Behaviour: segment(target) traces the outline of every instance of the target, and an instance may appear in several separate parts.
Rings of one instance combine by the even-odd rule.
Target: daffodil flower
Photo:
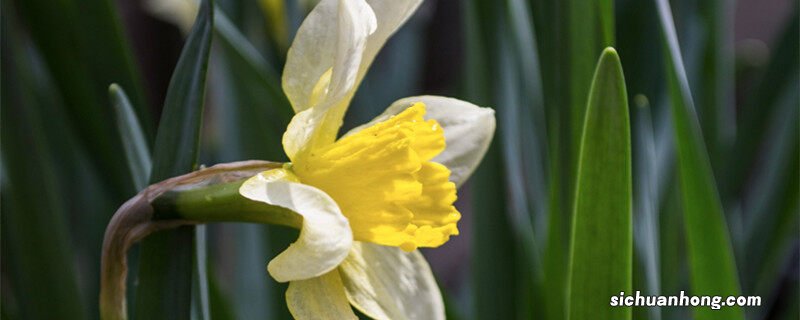
[[[337,138],[343,117],[358,85],[383,44],[413,13],[421,0],[322,0],[310,13],[299,29],[288,54],[282,80],[283,88],[296,113],[283,136],[283,147],[291,162],[280,168],[265,171],[247,180],[239,189],[240,194],[249,199],[289,209],[303,217],[299,239],[269,263],[268,271],[277,281],[290,283],[285,297],[293,317],[300,319],[356,319],[350,304],[370,317],[378,319],[444,319],[442,298],[427,262],[416,249],[420,247],[439,247],[459,232],[456,224],[461,216],[454,206],[456,188],[466,180],[484,155],[494,133],[495,123],[493,110],[451,98],[432,96],[409,97],[395,102],[378,118]]]

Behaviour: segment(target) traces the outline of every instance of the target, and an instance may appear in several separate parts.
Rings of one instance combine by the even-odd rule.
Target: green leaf
[[[699,57],[700,62],[695,71],[697,80],[700,86],[697,92],[698,112],[702,127],[704,137],[708,147],[709,156],[715,168],[727,160],[723,155],[732,144],[734,136],[735,117],[736,113],[734,101],[736,78],[734,74],[734,18],[734,2],[725,0],[712,0],[697,3],[696,7],[698,24],[702,27],[701,38]]]
[[[631,144],[627,97],[622,69],[617,53],[613,48],[604,50],[599,60],[587,103],[576,185],[568,295],[568,319],[631,319],[631,309],[626,307],[609,308],[609,299],[623,291],[630,295],[632,276],[632,219]]]
[[[239,31],[224,14],[218,12],[215,16],[215,33],[221,44],[224,66],[229,67],[224,72],[226,91],[232,93],[225,96],[221,104],[227,106],[225,112],[220,112],[223,117],[223,133],[229,142],[222,146],[222,153],[234,160],[249,158],[268,159],[272,161],[285,160],[281,143],[281,137],[289,121],[293,115],[293,111],[281,88],[279,74],[269,66],[257,50]]]
[[[155,182],[196,169],[205,93],[205,81],[213,29],[213,0],[207,0],[202,2],[195,24],[185,44],[169,85],[159,129],[156,137],[150,181]],[[141,245],[139,284],[136,293],[135,316],[140,319],[190,319],[192,276],[192,258],[194,254],[194,227],[182,227],[177,229],[157,233],[145,239]]]
[[[266,159],[272,161],[286,161],[280,138],[294,113],[281,88],[280,76],[265,60],[259,52],[231,22],[227,17],[218,11],[215,15],[215,35],[221,48],[218,62],[225,67],[218,72],[217,85],[226,95],[215,95],[221,100],[214,104],[226,108],[219,111],[223,144],[220,148],[221,160],[228,161],[247,159]],[[236,316],[245,319],[283,319],[291,317],[285,302],[284,293],[287,285],[275,282],[264,270],[264,261],[278,254],[297,238],[297,232],[276,226],[262,225],[232,224],[223,227],[224,232],[232,234],[232,244],[236,249],[237,254],[230,258],[237,267],[236,272],[224,275],[232,279],[227,297]]]
[[[777,100],[783,96],[783,92],[797,89],[792,83],[792,77],[797,77],[797,72],[800,62],[800,14],[795,10],[794,16],[788,21],[778,42],[769,59],[769,64],[757,78],[756,83],[747,96],[739,111],[737,126],[738,135],[730,157],[726,158],[727,166],[724,178],[732,192],[739,192],[746,186],[749,170],[759,158],[758,148],[766,141],[764,135],[770,130],[766,129],[771,125],[770,118],[779,104]]]
[[[14,16],[9,14],[9,1],[2,1],[2,8],[2,81],[2,107],[0,111],[0,153],[2,160],[0,171],[2,194],[2,213],[0,219],[3,267],[3,296],[2,303],[3,315],[19,319],[87,319],[87,303],[82,297],[74,262],[75,252],[70,235],[67,209],[73,200],[66,197],[59,186],[58,162],[54,152],[52,136],[47,135],[47,128],[53,124],[43,99],[48,93],[38,87],[34,60],[31,56],[32,49],[20,39],[21,32]]]
[[[125,41],[111,0],[70,0],[58,1],[32,0],[15,2],[32,38],[41,52],[58,90],[52,94],[62,96],[70,124],[76,131],[79,137],[78,141],[92,156],[88,159],[104,173],[103,178],[107,189],[111,190],[115,201],[121,201],[134,193],[123,154],[119,148],[121,143],[114,126],[112,111],[108,106],[106,95],[108,86],[115,81],[132,91],[133,104],[147,136],[153,130],[148,130],[151,124],[140,86],[140,80],[133,63],[128,46]]]
[[[471,266],[472,280],[474,284],[472,304],[474,319],[514,319],[517,312],[516,305],[517,288],[521,285],[515,275],[518,257],[517,240],[511,231],[511,222],[507,213],[504,182],[500,173],[503,171],[499,147],[499,137],[496,136],[494,141],[474,176],[473,195],[474,221],[472,222],[474,235],[472,246],[474,255]]]
[[[209,294],[208,254],[206,225],[200,225],[195,227],[195,251],[193,261],[195,273],[193,296],[193,319],[202,320],[210,320],[211,313],[210,310],[211,306]]]
[[[528,303],[534,299],[537,285],[543,278],[537,238],[534,229],[534,219],[544,221],[544,203],[544,183],[541,167],[541,146],[531,132],[522,129],[532,127],[533,118],[524,107],[532,102],[522,95],[520,74],[515,66],[519,64],[511,50],[513,42],[506,36],[500,36],[498,50],[498,80],[496,84],[498,122],[503,123],[496,138],[502,140],[501,146],[504,172],[521,174],[505,174],[506,194],[508,199],[507,210],[509,217],[509,227],[517,244],[515,248],[520,259],[515,261],[519,273],[516,282],[517,300],[515,304],[518,309],[517,317],[532,318],[534,312],[544,313],[542,309],[533,309],[533,303]],[[534,149],[532,157],[524,152]],[[536,189],[534,193],[530,189]],[[531,167],[532,162],[535,166]]]
[[[661,278],[659,255],[660,251],[658,209],[659,200],[655,142],[652,117],[648,100],[642,95],[636,95],[633,100],[637,108],[635,114],[633,130],[634,182],[634,228],[635,260],[641,267],[634,269],[635,279],[641,279],[646,286],[641,289],[649,295],[661,295],[660,277]],[[648,313],[650,320],[661,320],[660,307],[652,307],[642,311]],[[637,275],[637,271],[642,271],[641,275]]]
[[[138,119],[124,90],[118,84],[112,84],[109,88],[109,94],[115,111],[118,129],[121,135],[124,150],[132,178],[137,190],[141,190],[147,187],[147,182],[150,176],[150,172],[152,167],[151,157],[147,141],[141,127]]]
[[[472,318],[481,319],[496,318],[500,319],[529,318],[530,298],[530,274],[533,267],[529,265],[532,243],[520,243],[532,239],[530,223],[526,222],[515,229],[515,221],[525,220],[529,213],[523,201],[526,193],[519,191],[519,182],[511,187],[506,177],[507,171],[505,159],[508,149],[503,145],[505,141],[513,141],[516,137],[506,140],[504,134],[517,131],[498,128],[493,143],[471,181],[473,193],[473,255],[471,263],[471,280],[473,284],[471,304]],[[515,117],[515,111],[508,106],[516,107],[518,92],[504,91],[509,89],[499,83],[516,84],[515,74],[509,72],[510,66],[517,67],[510,60],[511,54],[503,56],[500,50],[486,50],[502,47],[505,52],[512,53],[509,39],[497,36],[509,29],[505,23],[508,11],[507,2],[500,5],[482,1],[470,1],[465,7],[466,33],[467,43],[465,95],[469,101],[486,106],[497,105],[498,118]],[[507,197],[513,189],[515,201],[509,202]],[[488,79],[504,79],[497,82],[488,81]]]
[[[743,265],[743,286],[744,292],[760,295],[765,302],[756,312],[765,317],[777,300],[787,276],[791,271],[785,270],[792,255],[798,235],[798,191],[800,183],[797,178],[800,171],[800,148],[798,132],[800,116],[798,105],[800,94],[796,89],[800,84],[800,79],[796,76],[782,93],[777,106],[772,107],[773,111],[765,135],[765,142],[760,153],[759,165],[753,170],[758,173],[749,182],[742,200],[745,219],[744,226],[744,246],[747,257]]]
[[[738,295],[740,288],[732,248],[722,207],[691,95],[687,78],[683,63],[668,1],[664,0],[656,0],[662,31],[665,51],[668,83],[678,159],[678,166],[691,275],[692,295]],[[694,309],[695,318],[700,320],[711,319],[743,319],[743,311],[737,307],[731,307],[715,310],[700,307]]]
[[[568,15],[568,46],[569,63],[570,115],[567,125],[571,127],[571,137],[573,154],[577,155],[580,144],[582,126],[586,107],[585,103],[588,98],[592,76],[594,70],[596,58],[605,47],[613,45],[614,24],[613,17],[613,6],[610,0],[597,0],[593,1],[579,0],[570,0],[567,6]]]

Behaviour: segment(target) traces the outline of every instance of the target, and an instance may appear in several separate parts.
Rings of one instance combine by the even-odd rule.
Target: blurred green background
[[[396,99],[421,93],[452,96],[497,110],[497,136],[480,169],[460,192],[461,234],[439,249],[424,250],[442,288],[450,319],[565,319],[571,312],[567,289],[574,244],[593,242],[592,234],[572,234],[578,160],[589,90],[598,57],[606,46],[616,47],[624,70],[631,134],[632,188],[621,195],[632,199],[632,229],[599,221],[605,231],[632,235],[632,288],[646,294],[676,295],[679,291],[762,296],[762,306],[743,308],[745,319],[798,319],[800,315],[800,247],[799,96],[800,92],[798,2],[790,0],[591,0],[428,0],[382,50],[360,88],[346,118],[345,130],[370,120]],[[0,0],[2,43],[2,106],[0,116],[2,235],[1,319],[97,319],[100,247],[105,227],[117,207],[147,184],[140,167],[124,153],[133,139],[125,118],[141,124],[140,149],[157,151],[155,130],[200,130],[199,163],[207,165],[245,159],[286,161],[279,140],[293,112],[280,88],[280,73],[291,38],[314,1],[286,0],[217,0],[213,34],[191,33],[197,47],[211,40],[210,56],[197,49],[184,51],[185,58],[208,67],[206,87],[185,93],[206,98],[192,122],[158,123],[164,107],[177,103],[166,94],[188,33],[145,10],[147,0]],[[148,248],[136,248],[130,253],[129,308],[138,319],[288,319],[283,296],[285,285],[275,283],[265,271],[266,263],[296,237],[296,231],[263,225],[220,224],[181,231]],[[735,311],[716,313],[688,308],[632,308],[633,319],[743,318]],[[119,95],[109,98],[108,86],[116,82],[127,93],[133,113],[119,115]],[[598,266],[620,262],[601,254],[587,259]],[[156,285],[146,278],[157,272],[176,276]],[[176,74],[176,78],[202,75],[200,69]],[[155,267],[138,268],[142,261],[155,261]]]

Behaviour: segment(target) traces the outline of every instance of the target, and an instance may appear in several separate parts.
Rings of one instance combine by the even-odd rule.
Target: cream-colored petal
[[[334,270],[319,277],[309,279],[290,282],[289,286],[286,292],[286,299],[287,305],[293,317],[298,320],[315,319],[358,319],[354,313],[346,297],[343,285],[338,271]]]
[[[314,109],[306,109],[296,114],[291,120],[282,138],[282,143],[285,153],[292,162],[297,162],[295,157],[303,148],[307,148],[312,136],[318,128],[325,114],[318,112]]]
[[[283,77],[283,87],[296,113],[313,108],[314,112],[292,121],[295,125],[289,127],[284,135],[285,150],[291,159],[301,150],[331,143],[335,140],[351,99],[373,60],[388,39],[413,13],[422,0],[394,0],[390,1],[370,0],[323,0],[312,11],[301,26],[289,51]]]
[[[437,120],[442,127],[445,135],[446,147],[444,151],[432,160],[447,166],[451,171],[450,180],[460,187],[469,177],[476,168],[485,154],[493,138],[496,124],[494,110],[477,106],[468,102],[448,97],[434,96],[415,96],[401,99],[395,102],[385,110],[385,112],[368,123],[353,129],[347,135],[357,132],[378,122],[384,121],[390,117],[401,112],[415,103],[420,102],[425,103],[427,112],[425,118]]]
[[[376,18],[372,10],[364,0],[322,0],[308,15],[300,27],[288,52],[282,80],[283,88],[295,111],[299,112],[317,105],[331,106],[355,90],[356,80],[367,38],[376,28]]]
[[[247,180],[239,189],[240,194],[249,199],[288,209],[297,213],[304,218],[298,240],[269,262],[268,271],[276,281],[282,282],[306,279],[322,275],[332,270],[342,262],[348,254],[353,242],[352,234],[348,221],[342,214],[334,200],[321,190],[297,182],[291,173],[283,169],[273,169],[259,174]]]
[[[147,0],[143,2],[145,10],[162,20],[174,24],[179,27],[184,34],[188,34],[196,18],[199,7],[199,1],[195,0]]]
[[[360,242],[355,242],[348,257],[341,265],[339,269],[349,302],[360,311],[375,319],[423,319],[428,320],[445,319],[444,306],[441,293],[426,260],[419,251],[405,252],[398,248]]]

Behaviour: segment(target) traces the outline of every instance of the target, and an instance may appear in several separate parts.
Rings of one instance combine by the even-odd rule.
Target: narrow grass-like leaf
[[[676,140],[681,191],[692,284],[692,295],[738,295],[740,288],[727,225],[708,156],[693,103],[668,0],[656,0],[666,55],[666,64],[672,114]],[[712,319],[743,319],[743,311],[737,307],[730,307],[717,310],[706,308],[694,308],[695,318],[699,320]]]
[[[574,209],[568,296],[568,319],[631,319],[631,308],[613,308],[609,306],[609,298],[622,292],[630,293],[632,277],[632,232],[631,217],[632,213],[631,146],[627,97],[621,63],[615,49],[605,49],[598,62],[588,101],[579,160]]]
[[[510,93],[518,96],[517,117],[516,121],[520,123],[519,131],[515,136],[523,147],[516,154],[522,163],[525,174],[524,178],[527,182],[526,191],[528,207],[537,228],[537,240],[541,242],[544,229],[548,197],[546,187],[547,178],[545,174],[547,166],[547,136],[546,119],[544,107],[544,95],[539,58],[534,27],[528,4],[521,0],[507,0],[506,7],[510,45],[512,53],[503,54],[513,57],[509,68],[518,70],[514,80],[518,83],[513,90],[507,89]]]
[[[155,182],[196,169],[205,92],[205,81],[213,29],[213,0],[207,0],[202,2],[195,24],[187,40],[173,74],[167,94],[159,130],[156,137],[150,181]],[[182,227],[175,230],[160,232],[151,236],[143,241],[141,247],[139,278],[139,285],[137,289],[135,315],[140,319],[190,319],[192,267],[194,227]]]
[[[659,242],[658,195],[656,191],[658,183],[657,178],[655,143],[652,120],[649,104],[644,96],[634,96],[634,103],[637,108],[635,113],[633,146],[634,154],[634,209],[634,239],[636,258],[639,263],[644,274],[636,278],[644,281],[648,295],[657,295],[661,294],[659,258],[660,246]],[[661,319],[660,307],[652,307],[647,310],[650,319],[657,320]]]
[[[211,320],[209,289],[209,282],[207,250],[207,226],[203,225],[195,226],[195,250],[193,262],[195,271],[194,276],[193,305],[193,319],[202,320]]]
[[[109,88],[109,94],[115,111],[118,129],[121,135],[124,150],[133,181],[137,190],[142,190],[147,186],[147,182],[149,178],[152,165],[151,157],[147,141],[141,127],[138,119],[124,90],[118,84],[112,84]]]

